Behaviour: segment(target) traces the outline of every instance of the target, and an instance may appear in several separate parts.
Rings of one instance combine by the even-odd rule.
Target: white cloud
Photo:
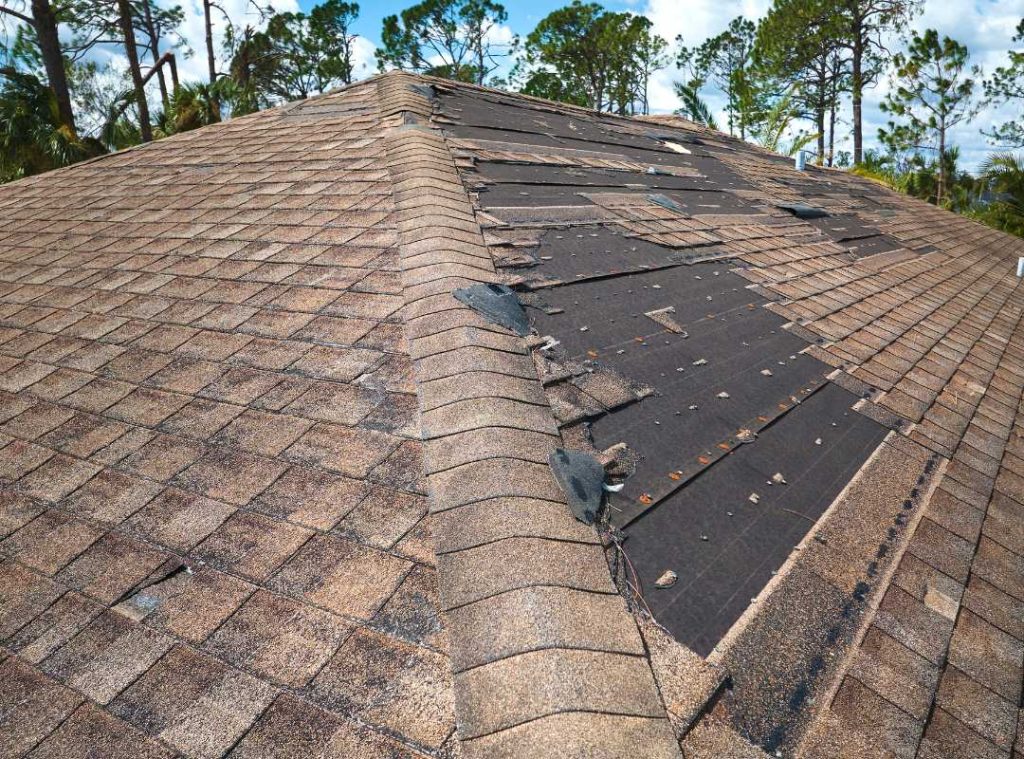
[[[967,0],[960,2],[945,0],[925,0],[922,14],[913,21],[911,28],[919,31],[932,28],[967,45],[972,55],[972,62],[981,65],[986,74],[1006,62],[1006,51],[1011,48],[1014,29],[1024,15],[1024,2],[1020,0]],[[677,35],[683,35],[684,43],[690,47],[723,30],[730,20],[741,14],[754,20],[763,16],[771,5],[770,0],[688,0],[684,5],[678,0],[646,0],[639,10],[653,21],[655,32],[674,44]],[[961,164],[966,168],[974,168],[993,148],[979,132],[1019,114],[1004,106],[986,108],[970,123],[961,124],[950,134],[961,149]],[[879,106],[888,90],[888,82],[883,80],[865,93],[864,130],[866,147],[876,145],[877,129],[888,121]],[[660,112],[670,112],[680,106],[671,85],[680,73],[671,68],[657,73],[650,85],[652,108]],[[724,97],[719,93],[708,90],[706,101],[724,125]],[[849,131],[850,109],[847,102],[842,111],[843,125]],[[852,149],[852,139],[839,140],[838,149]]]
[[[353,79],[361,79],[375,74],[377,70],[377,64],[375,56],[376,44],[364,37],[359,36],[352,42],[353,62]]]

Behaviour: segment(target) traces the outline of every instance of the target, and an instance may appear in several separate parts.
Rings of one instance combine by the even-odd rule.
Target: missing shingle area
[[[785,330],[786,319],[762,308],[769,302],[733,272],[727,244],[714,228],[725,221],[736,227],[725,239],[818,235],[804,219],[782,222],[765,214],[760,206],[726,190],[722,196],[738,207],[727,214],[690,214],[687,189],[655,191],[648,185],[669,173],[653,162],[648,170],[637,172],[637,185],[611,190],[573,182],[572,167],[478,165],[465,179],[487,178],[476,198],[480,217],[499,219],[487,232],[504,281],[522,292],[537,337],[532,353],[566,444],[600,457],[616,448],[628,452],[629,472],[621,492],[607,494],[609,520],[629,536],[630,529],[698,478],[711,476],[730,456],[775,450],[773,444],[758,445],[758,434],[787,417],[805,419],[803,409],[821,390],[863,434],[863,448],[869,453],[885,431],[850,409],[858,399],[827,383],[831,368],[803,352],[820,337],[804,329],[798,334]],[[625,394],[613,405],[599,402],[587,385],[614,376],[646,389],[644,393]],[[726,621],[695,636],[676,624],[675,635],[705,653],[746,605],[738,605]],[[472,119],[463,112],[462,123],[448,130],[455,136],[479,137]],[[807,530],[808,519],[793,519],[790,550]],[[672,152],[673,159],[685,167],[702,156]],[[718,172],[718,181],[743,183],[724,166]],[[530,205],[508,205],[509,192],[518,192]],[[745,475],[751,491],[763,485],[763,477]],[[700,541],[689,550],[706,550],[708,541]],[[633,557],[648,572],[647,557]],[[532,205],[542,197],[549,205]],[[749,218],[732,215],[738,209]],[[545,184],[528,184],[543,177]]]

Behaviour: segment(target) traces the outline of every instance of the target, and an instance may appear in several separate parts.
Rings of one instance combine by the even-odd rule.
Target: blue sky
[[[509,27],[524,34],[532,29],[543,17],[562,4],[537,0],[521,0],[517,2],[507,2],[505,6],[509,16]],[[361,15],[356,28],[356,32],[371,39],[376,43],[379,39],[381,21],[385,16],[398,13],[413,2],[401,2],[394,0],[384,2],[361,3]],[[627,8],[625,3],[602,3],[605,7],[619,10]],[[299,7],[306,11],[316,3],[311,0],[300,0]]]

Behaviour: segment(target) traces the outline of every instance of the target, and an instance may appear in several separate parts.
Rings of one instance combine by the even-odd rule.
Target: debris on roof
[[[453,296],[485,316],[489,320],[511,330],[521,337],[529,334],[529,321],[515,292],[504,284],[487,283],[474,285],[453,291]]]

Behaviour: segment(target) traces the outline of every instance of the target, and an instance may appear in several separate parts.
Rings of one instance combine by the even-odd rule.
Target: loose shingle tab
[[[821,208],[799,203],[779,203],[777,207],[791,214],[797,218],[805,220],[824,218],[828,217],[829,213]]]
[[[505,327],[524,337],[529,331],[529,321],[514,291],[502,284],[482,283],[453,291],[454,297],[485,316],[488,320]]]
[[[594,457],[582,452],[558,448],[549,455],[549,463],[560,486],[565,494],[571,509],[578,520],[587,524],[592,524],[597,520],[603,503],[605,474],[604,467]]]

